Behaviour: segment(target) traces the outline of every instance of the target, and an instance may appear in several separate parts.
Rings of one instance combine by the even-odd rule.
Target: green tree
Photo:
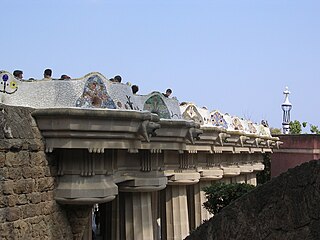
[[[302,127],[300,121],[296,120],[292,121],[291,121],[289,125],[290,129],[290,134],[301,134],[302,130]]]
[[[207,200],[204,204],[204,206],[210,213],[215,214],[219,212],[226,206],[243,195],[247,193],[252,190],[255,186],[249,184],[241,183],[233,183],[229,184],[221,183],[216,183],[204,188],[205,194],[206,194]]]
[[[320,134],[320,129],[319,131],[318,126],[310,124],[310,132],[316,134]]]
[[[307,126],[307,122],[303,122],[302,125],[304,128]]]
[[[280,128],[272,128],[271,126],[270,131],[272,135],[277,135],[282,134],[282,132]]]
[[[301,134],[302,130],[302,126],[304,128],[306,128],[308,123],[306,122],[302,122],[302,125],[299,120],[294,120],[293,122],[291,121],[289,125],[290,125],[290,134]],[[311,124],[310,125],[310,132],[314,134],[320,134],[320,130],[319,130],[318,126]]]

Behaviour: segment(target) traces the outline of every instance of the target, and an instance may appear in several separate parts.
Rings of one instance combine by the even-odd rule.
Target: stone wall
[[[44,152],[44,144],[41,138],[41,135],[33,119],[30,115],[31,109],[0,105],[0,211],[0,239],[72,239],[73,237],[65,209],[54,201],[53,191],[56,185],[55,178],[57,170],[56,163],[54,156],[47,156]]]
[[[189,236],[186,240],[210,239],[214,240],[227,239],[277,239],[281,240],[298,239],[296,240],[305,239],[316,240],[320,239],[320,191],[320,160],[309,162],[290,170],[269,182],[253,190],[253,191],[239,199],[225,208],[218,214],[202,225]]]
[[[293,168],[305,162],[318,159],[320,158],[320,135],[316,134],[300,134],[296,135],[288,134],[286,135],[278,135],[282,144],[280,149],[274,149],[274,153],[271,156],[271,176],[274,177],[279,175],[284,172],[286,172],[289,168]]]

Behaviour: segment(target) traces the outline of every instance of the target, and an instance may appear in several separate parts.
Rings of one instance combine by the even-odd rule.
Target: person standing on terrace
[[[21,70],[14,70],[13,74],[15,78],[19,79],[17,80],[22,80],[23,78],[23,71]]]
[[[67,80],[71,79],[71,77],[65,74],[61,75],[61,76],[59,80]]]
[[[172,93],[172,90],[171,89],[167,89],[165,94],[164,92],[163,95],[168,98]]]
[[[132,85],[131,89],[132,87],[132,93],[135,94],[139,91],[139,87],[136,85]]]
[[[45,78],[41,79],[47,81],[52,80],[52,70],[50,69],[45,69],[44,73],[44,77]]]

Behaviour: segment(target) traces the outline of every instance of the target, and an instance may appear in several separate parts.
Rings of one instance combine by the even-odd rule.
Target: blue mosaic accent
[[[91,108],[101,108],[116,109],[116,107],[113,101],[109,95],[108,93],[105,85],[100,77],[96,75],[95,75],[87,79],[85,84],[83,93],[80,98],[76,101],[76,107]]]
[[[7,82],[9,78],[7,74],[5,74],[2,76],[2,80],[6,82],[6,80]]]
[[[9,82],[9,76],[7,74],[3,74],[1,79],[3,80],[1,81],[0,82],[0,93],[10,94],[14,94],[18,89],[18,85],[16,81],[12,79]],[[1,75],[1,71],[0,73]]]
[[[152,96],[145,101],[143,109],[151,112],[156,114],[161,118],[167,119],[171,119],[170,113],[165,103],[159,94],[156,94]]]
[[[218,113],[220,112],[216,112],[213,114],[211,114],[211,124],[212,122],[213,126],[220,127],[227,129],[228,127],[228,125],[222,114]]]

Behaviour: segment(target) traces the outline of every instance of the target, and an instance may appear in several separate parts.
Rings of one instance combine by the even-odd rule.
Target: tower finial
[[[281,105],[283,112],[283,124],[282,122],[283,130],[283,134],[289,134],[289,130],[290,130],[289,126],[290,122],[290,110],[292,109],[292,105],[289,100],[289,96],[290,92],[288,89],[288,87],[285,87],[285,89],[283,93],[285,96],[285,98],[283,104]]]

